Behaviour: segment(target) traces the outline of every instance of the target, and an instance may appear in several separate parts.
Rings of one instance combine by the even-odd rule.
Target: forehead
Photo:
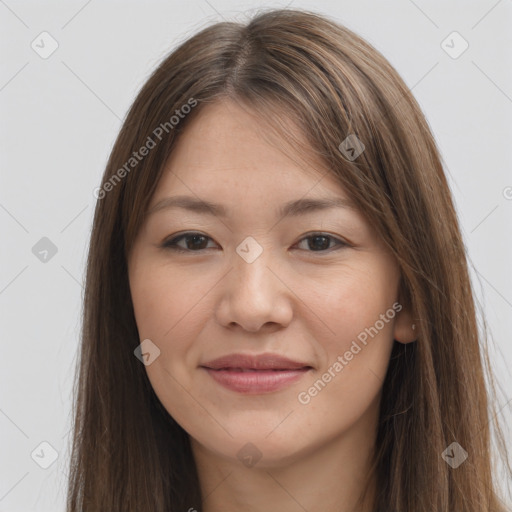
[[[280,117],[279,121],[285,129],[278,135],[264,120],[248,107],[228,100],[221,100],[201,108],[180,135],[166,164],[160,185],[155,196],[155,202],[162,193],[171,191],[195,192],[201,197],[201,192],[224,195],[229,193],[246,195],[252,192],[287,190],[294,195],[317,194],[328,191],[342,197],[346,197],[340,185],[330,173],[323,162],[314,158],[312,150],[306,162],[303,151],[310,145],[298,129],[287,119]],[[301,151],[294,150],[293,141],[301,141]]]

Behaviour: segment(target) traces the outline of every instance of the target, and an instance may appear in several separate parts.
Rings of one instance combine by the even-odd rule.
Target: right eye
[[[167,249],[180,252],[199,252],[205,249],[205,240],[213,240],[207,236],[200,233],[194,232],[187,232],[170,239],[164,242],[160,247]],[[185,247],[178,245],[183,239]]]

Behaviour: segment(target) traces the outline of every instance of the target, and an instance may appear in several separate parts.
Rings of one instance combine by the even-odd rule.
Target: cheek
[[[163,342],[186,324],[187,316],[194,313],[201,297],[199,287],[193,287],[183,278],[183,274],[176,270],[171,271],[152,265],[147,265],[145,270],[139,269],[130,276],[130,285],[135,316],[141,337],[153,338]]]
[[[392,268],[379,268],[378,264],[369,264],[364,267],[353,267],[348,271],[339,274],[339,278],[331,281],[328,293],[313,296],[312,308],[318,312],[323,322],[329,328],[318,332],[317,343],[322,354],[322,366],[309,384],[316,387],[306,394],[316,403],[314,407],[325,403],[337,404],[345,410],[359,411],[363,409],[376,397],[383,382],[386,372],[393,343],[393,326],[397,312],[393,305],[396,301],[398,276]],[[338,406],[334,405],[334,410],[339,411]]]
[[[191,322],[191,314],[196,319],[200,307],[199,298],[194,295],[191,288],[184,282],[172,277],[180,273],[162,270],[154,265],[147,265],[144,271],[133,272],[130,277],[131,293],[140,340],[149,339],[160,349],[159,356],[150,364],[145,367],[148,378],[155,393],[164,407],[175,420],[186,429],[190,428],[191,418],[199,418],[203,422],[208,421],[203,411],[191,394],[184,392],[184,389],[190,389],[192,384],[191,378],[192,368],[189,358],[193,344],[193,340],[197,338],[201,325],[197,322]]]
[[[153,275],[147,273],[143,275],[137,275],[131,281],[131,288],[132,298],[135,316],[139,332],[140,338],[160,339],[163,333],[172,326],[172,316],[176,306],[176,296],[170,292],[166,293],[167,288],[163,287],[161,282]],[[165,310],[169,311],[169,315],[164,315]]]
[[[395,310],[385,300],[376,300],[370,301],[353,295],[341,303],[341,311],[331,316],[331,328],[335,331],[335,335],[322,338],[319,349],[323,353],[322,364],[298,391],[296,399],[299,404],[297,419],[309,427],[305,430],[300,430],[305,442],[309,439],[308,429],[312,432],[322,431],[325,437],[335,436],[341,431],[345,431],[360,421],[372,421],[377,410],[380,394],[385,377],[393,344],[392,334]],[[381,320],[380,314],[386,315],[386,311],[390,312],[387,318],[388,322]]]
[[[135,317],[141,341],[148,338],[160,349],[160,357],[152,364],[146,367],[150,379],[155,379],[155,390],[160,389],[158,382],[172,385],[172,377],[177,378],[183,385],[189,380],[194,361],[195,342],[199,337],[205,321],[208,317],[208,305],[205,299],[206,290],[201,286],[190,286],[190,281],[185,272],[156,265],[146,264],[143,270],[132,273],[130,281]]]
[[[329,289],[318,289],[314,292],[310,292],[308,304],[329,329],[328,343],[331,348],[342,349],[362,333],[361,337],[364,342],[364,333],[378,322],[378,331],[385,337],[391,334],[395,312],[392,307],[396,300],[398,278],[395,273],[384,269],[374,270],[372,265],[358,267],[354,266],[340,273],[329,281]],[[381,321],[381,314],[385,316],[385,322]]]

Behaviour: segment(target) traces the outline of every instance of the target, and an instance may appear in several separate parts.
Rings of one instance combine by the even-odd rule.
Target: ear
[[[393,336],[395,341],[405,344],[410,343],[416,341],[417,337],[414,322],[410,313],[406,310],[402,309],[397,315],[395,319],[394,330]]]
[[[402,305],[402,309],[396,314],[393,333],[394,340],[400,343],[405,344],[416,341],[417,337],[417,329],[411,309],[409,301],[405,297],[401,287],[399,295],[399,304]]]

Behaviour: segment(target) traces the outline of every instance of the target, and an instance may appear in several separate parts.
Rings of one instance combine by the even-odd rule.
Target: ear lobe
[[[405,344],[410,343],[416,341],[417,337],[416,330],[416,326],[413,318],[408,308],[403,308],[396,316],[394,326],[393,336],[396,341],[400,343]]]
[[[399,310],[395,318],[393,336],[395,341],[403,344],[407,344],[417,340],[417,323],[415,320],[411,311],[411,299],[409,291],[405,284],[401,276],[398,297],[399,302],[402,306],[401,310]]]

